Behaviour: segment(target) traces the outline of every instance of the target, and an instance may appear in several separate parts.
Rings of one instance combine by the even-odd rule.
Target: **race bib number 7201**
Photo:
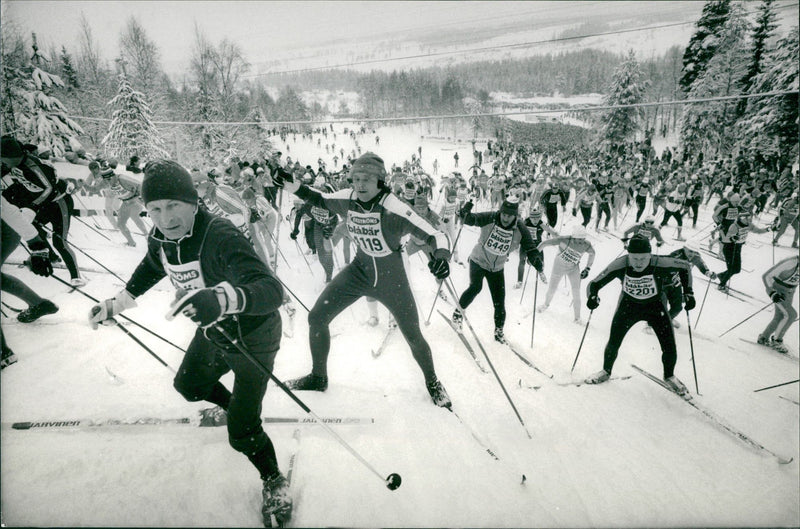
[[[634,277],[630,277],[626,275],[623,282],[623,292],[632,297],[639,300],[643,300],[651,298],[657,295],[657,289],[655,280],[653,275],[648,275],[636,278]]]

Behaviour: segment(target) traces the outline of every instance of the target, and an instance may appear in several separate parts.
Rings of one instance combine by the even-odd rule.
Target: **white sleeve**
[[[21,209],[7,201],[3,196],[0,203],[0,213],[4,222],[10,226],[13,230],[19,234],[22,239],[26,241],[35,237],[39,234],[32,224],[35,213],[31,210],[27,208]]]

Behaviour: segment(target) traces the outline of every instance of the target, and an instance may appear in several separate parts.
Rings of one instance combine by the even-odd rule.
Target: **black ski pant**
[[[636,196],[637,211],[636,218],[636,223],[638,223],[646,207],[647,196]]]
[[[427,382],[435,381],[436,375],[430,347],[421,332],[418,311],[402,260],[400,252],[393,252],[390,256],[372,258],[359,251],[354,261],[337,274],[322,292],[308,315],[310,348],[312,356],[312,373],[319,376],[327,376],[327,361],[330,350],[330,322],[343,311],[361,297],[366,296],[381,302],[393,316]]]
[[[555,227],[558,221],[558,204],[547,203],[545,206],[545,212],[547,219],[547,221],[550,227]]]
[[[269,377],[257,369],[254,364],[234,348],[221,347],[207,338],[199,327],[190,344],[174,379],[174,387],[185,399],[191,402],[206,400],[227,409],[227,428],[229,444],[236,450],[250,457],[266,451],[266,468],[259,468],[263,478],[275,474],[278,469],[271,440],[263,429],[261,416],[263,399],[266,392]],[[264,323],[239,340],[250,354],[268,369],[272,371],[281,333],[280,315],[276,311],[266,319]],[[218,380],[230,371],[234,373],[233,389],[230,393]],[[275,332],[279,338],[276,343]]]
[[[692,228],[696,228],[698,218],[699,210],[699,199],[692,200],[688,202],[687,201],[687,205],[692,213]]]
[[[669,306],[669,313],[670,319],[674,319],[683,310],[683,292],[682,287],[673,285],[665,287],[665,292]]]
[[[485,278],[489,288],[493,303],[494,309],[494,317],[495,327],[503,328],[506,317],[506,312],[504,304],[505,294],[504,269],[493,272],[485,269],[477,264],[473,261],[469,259],[470,269],[470,283],[468,287],[462,294],[459,300],[459,304],[461,308],[465,309],[470,305],[477,295],[482,289],[483,279]]]
[[[582,226],[587,227],[591,219],[592,206],[591,204],[587,206],[580,205],[580,210],[583,218]]]
[[[58,200],[46,203],[38,210],[34,219],[34,223],[41,238],[47,241],[47,233],[42,226],[48,224],[52,225],[52,232],[53,246],[61,256],[70,274],[71,279],[78,278],[79,274],[74,254],[68,245],[67,239],[70,226],[70,211],[74,208],[73,200],[70,195],[66,195]]]
[[[611,215],[610,206],[608,202],[604,201],[597,204],[597,212],[598,210],[596,221],[595,229],[599,229],[600,222],[603,215],[605,212],[605,222],[604,227],[606,228],[608,227]]]
[[[525,268],[527,261],[527,255],[520,246],[519,255],[519,261],[517,273],[517,282],[522,282],[523,280]],[[544,273],[543,266],[543,252],[540,250],[534,250],[533,263],[534,268],[542,275]]]
[[[682,227],[682,214],[680,210],[672,211],[665,209],[664,216],[661,225],[661,227],[667,226],[666,225],[671,216],[675,218],[679,227]]]
[[[676,343],[670,318],[661,299],[657,297],[646,303],[631,302],[628,297],[623,295],[612,320],[609,339],[604,352],[604,362],[603,369],[609,373],[612,371],[619,349],[624,338],[632,326],[639,321],[646,321],[653,329],[661,346],[662,354],[663,373],[665,379],[673,375],[677,359]]]
[[[741,270],[741,253],[743,245],[731,242],[722,242],[722,252],[726,262],[727,270],[718,275],[718,278],[721,286],[724,286],[730,279],[733,275],[738,274]]]

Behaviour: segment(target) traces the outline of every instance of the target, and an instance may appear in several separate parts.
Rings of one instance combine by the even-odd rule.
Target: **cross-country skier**
[[[623,234],[622,240],[625,245],[632,236],[637,236],[645,238],[649,241],[653,238],[656,238],[658,248],[664,244],[664,240],[659,229],[655,225],[655,218],[652,216],[647,216],[643,223],[635,224],[626,230]]]
[[[768,231],[752,224],[752,214],[748,211],[744,210],[739,213],[738,219],[734,222],[728,225],[726,229],[720,229],[720,238],[722,245],[722,252],[728,269],[718,274],[719,284],[718,290],[725,292],[728,288],[727,283],[733,275],[737,274],[741,271],[742,249],[746,241],[747,236],[750,231],[758,233],[764,233]]]
[[[480,236],[469,257],[469,267],[470,283],[459,299],[458,306],[452,316],[453,323],[460,328],[463,320],[462,310],[467,308],[481,290],[485,278],[489,288],[494,308],[495,338],[498,342],[504,342],[504,324],[506,319],[504,266],[510,254],[519,246],[530,264],[534,266],[536,246],[529,231],[518,217],[519,207],[519,199],[513,194],[505,199],[499,210],[472,214],[473,201],[468,201],[461,210],[460,215],[465,225],[480,227]]]
[[[319,261],[325,273],[325,283],[329,283],[333,276],[334,263],[333,256],[333,246],[331,238],[338,223],[338,216],[326,207],[314,205],[307,201],[301,206],[296,215],[293,229],[290,236],[294,241],[299,233],[299,224],[304,215],[310,216],[313,223],[312,227],[314,240],[314,246],[317,250]],[[317,177],[314,182],[314,188],[322,192],[329,192],[333,191],[325,181],[323,177]]]
[[[286,383],[291,389],[325,391],[328,385],[327,360],[330,348],[330,321],[362,296],[370,296],[381,302],[394,317],[424,375],[428,392],[436,406],[451,407],[451,401],[444,387],[437,378],[429,344],[421,333],[417,309],[403,264],[401,253],[401,238],[409,233],[423,239],[434,249],[428,268],[437,279],[445,279],[449,274],[449,252],[447,237],[435,229],[385,187],[386,170],[383,160],[373,152],[367,152],[353,162],[350,174],[354,187],[326,195],[301,184],[290,175],[284,172],[274,179],[275,184],[318,207],[326,208],[346,219],[348,230],[358,246],[356,257],[326,287],[309,313],[309,338],[313,365],[311,374]]]
[[[543,240],[543,234],[546,230],[552,236],[557,236],[557,232],[548,225],[542,222],[542,212],[540,208],[536,206],[529,211],[528,218],[524,221],[524,225],[530,233],[534,243],[537,247],[532,263],[533,267],[537,270],[540,280],[547,285],[547,278],[544,272],[543,253],[538,248],[539,243]],[[526,254],[520,246],[520,253],[517,274],[517,282],[513,288],[517,289],[521,288],[525,269],[526,259]]]
[[[35,211],[34,225],[43,241],[47,241],[46,233],[41,226],[51,224],[53,233],[53,246],[61,256],[70,274],[70,285],[77,287],[85,285],[87,281],[80,276],[74,254],[67,241],[70,225],[70,212],[73,207],[73,200],[67,189],[67,184],[62,180],[58,180],[55,169],[49,164],[26,152],[15,138],[4,135],[0,141],[0,160],[3,166],[2,176],[4,187],[2,194],[8,202],[20,208],[27,208]],[[56,255],[51,251],[51,257]]]
[[[689,263],[669,257],[651,255],[650,241],[641,237],[633,237],[628,245],[628,255],[617,258],[587,285],[587,307],[594,311],[599,305],[599,291],[615,277],[622,281],[622,290],[611,325],[609,339],[604,352],[603,369],[587,378],[586,382],[592,384],[603,383],[609,379],[622,341],[631,327],[639,321],[647,321],[653,328],[661,346],[664,380],[675,392],[682,395],[688,392],[686,387],[674,374],[677,357],[676,342],[667,309],[665,286],[671,284],[673,273],[679,274],[686,310],[693,310],[696,304],[693,294],[690,267]]]
[[[541,250],[548,246],[558,245],[558,253],[554,259],[547,292],[544,303],[538,307],[538,312],[544,312],[549,306],[554,296],[562,277],[568,276],[572,289],[574,319],[575,323],[581,323],[580,315],[581,307],[580,281],[587,277],[596,255],[593,245],[587,239],[586,229],[582,226],[574,226],[571,236],[554,237],[540,243],[537,249]],[[588,259],[585,268],[580,269],[580,262],[583,254],[588,254]]]
[[[762,277],[767,293],[774,303],[775,307],[774,317],[767,326],[759,335],[757,340],[759,344],[770,346],[782,353],[789,351],[783,343],[783,338],[789,328],[796,320],[798,313],[791,305],[800,280],[800,258],[795,255],[779,262],[765,272]]]
[[[667,257],[683,260],[687,262],[692,266],[696,266],[700,272],[711,280],[717,279],[717,274],[709,269],[706,265],[698,251],[695,243],[690,242],[683,247],[668,254]],[[675,319],[682,309],[685,295],[681,287],[680,277],[678,273],[673,273],[672,284],[665,284],[665,292],[669,305],[669,314],[673,327],[680,328],[679,322]]]
[[[227,220],[216,216],[198,206],[198,196],[189,173],[174,161],[154,160],[145,165],[141,196],[155,227],[148,237],[148,251],[122,290],[114,297],[92,307],[88,318],[93,328],[137,304],[135,300],[167,276],[177,290],[177,296],[171,307],[171,314],[183,313],[199,325],[174,379],[174,387],[189,401],[208,401],[225,410],[229,442],[234,449],[246,455],[260,473],[263,483],[262,515],[265,526],[270,527],[272,514],[281,523],[287,522],[292,514],[287,480],[280,472],[272,442],[261,426],[262,403],[269,378],[263,374],[222,335],[217,325],[232,336],[268,369],[272,369],[281,340],[281,320],[278,311],[283,298],[283,290],[279,282],[256,253],[245,235]],[[234,374],[233,394],[220,382],[220,378],[232,370]]]

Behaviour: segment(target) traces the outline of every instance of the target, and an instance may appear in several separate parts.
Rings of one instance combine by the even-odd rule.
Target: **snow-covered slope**
[[[381,326],[368,327],[366,302],[359,301],[333,321],[329,391],[297,394],[319,417],[372,418],[373,422],[331,426],[381,474],[400,473],[403,486],[392,492],[319,426],[302,424],[295,480],[296,526],[482,527],[699,526],[800,526],[800,490],[797,461],[785,466],[713,426],[703,415],[630,368],[631,362],[661,376],[660,352],[656,338],[637,324],[624,340],[614,374],[626,378],[598,386],[560,386],[599,370],[619,287],[614,282],[601,291],[602,304],[593,314],[574,373],[569,373],[585,326],[573,324],[569,293],[562,285],[548,312],[536,314],[534,347],[529,348],[534,295],[540,304],[546,289],[529,278],[524,295],[511,287],[516,279],[516,256],[506,266],[507,335],[550,379],[528,367],[492,337],[492,304],[486,288],[466,313],[525,425],[524,429],[494,376],[480,372],[451,329],[435,311],[426,325],[437,286],[420,258],[414,255],[407,263],[425,335],[432,347],[437,370],[461,419],[431,404],[420,373],[401,335],[393,335],[379,359],[370,355],[383,339],[389,314],[381,307]],[[260,526],[260,480],[248,461],[229,447],[225,429],[179,425],[13,430],[11,422],[81,419],[173,418],[194,416],[205,405],[185,402],[172,387],[172,374],[118,328],[91,330],[85,322],[92,301],[59,283],[8,264],[2,270],[19,277],[60,306],[60,312],[27,325],[3,317],[3,331],[20,361],[2,371],[0,450],[0,512],[5,526]],[[711,286],[698,324],[699,305],[692,315],[695,362],[700,393],[695,399],[774,452],[799,458],[798,408],[798,384],[757,393],[752,390],[798,378],[798,363],[740,340],[754,338],[773,314],[769,308],[721,338],[720,334],[768,303],[759,276],[773,261],[767,235],[755,235],[743,254],[744,271],[730,285],[754,297],[728,298]],[[451,170],[454,148],[467,167],[471,145],[420,140],[417,127],[379,130],[380,146],[370,134],[361,139],[362,148],[384,155],[387,165],[407,159],[421,144],[426,168],[438,157],[443,170]],[[73,224],[70,241],[126,279],[144,253],[144,237],[137,236],[138,248],[125,247],[119,234],[99,229],[111,243],[87,227],[108,222],[98,217]],[[164,320],[173,290],[161,282],[126,315],[184,348],[195,329],[188,319]],[[321,265],[312,258],[310,274],[284,222],[279,229],[282,253],[277,274],[309,308],[323,288]],[[307,373],[310,366],[305,310],[298,305],[293,337],[284,337],[274,372],[282,380]],[[301,418],[306,415],[273,384],[264,399],[264,416]],[[686,318],[676,333],[679,351],[677,376],[696,392]],[[285,471],[293,445],[294,423],[266,425]],[[81,290],[101,300],[118,292],[123,283],[107,273],[85,272],[90,283]],[[183,353],[135,327],[125,326],[175,370]],[[621,242],[591,231],[597,254],[594,275],[622,251]],[[307,164],[326,155],[310,140],[280,145],[284,153]],[[468,284],[467,270],[454,264],[451,278],[459,294]],[[471,250],[478,233],[466,227],[458,244],[464,256]],[[703,301],[706,283],[695,273],[697,302]],[[725,264],[704,254],[710,269],[721,272]],[[709,226],[711,209],[702,209],[698,228]],[[787,344],[797,353],[797,326],[787,336]],[[93,271],[101,268],[80,253],[78,263]],[[684,235],[701,240],[706,231],[687,229]],[[453,307],[439,298],[435,306],[449,315]],[[548,274],[554,254],[548,248],[544,257]],[[794,250],[777,247],[776,262]],[[3,295],[8,306],[21,307],[22,301]],[[570,230],[576,219],[568,216],[561,230]],[[20,262],[25,254],[19,249],[8,261]],[[497,462],[484,450],[488,446],[501,458]],[[340,132],[337,144],[352,145]],[[285,215],[291,201],[283,197]]]

